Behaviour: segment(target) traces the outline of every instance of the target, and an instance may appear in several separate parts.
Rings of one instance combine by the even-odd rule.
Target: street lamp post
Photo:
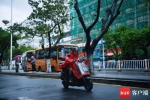
[[[10,68],[12,67],[12,35],[13,33],[12,33],[12,28],[10,33],[11,36],[10,36],[11,39],[10,40],[11,43],[10,43]],[[11,26],[12,26],[12,21],[13,19],[12,19],[13,17],[12,17],[12,4],[14,0],[11,0]],[[10,69],[10,70],[12,70]]]
[[[11,28],[10,35],[10,67],[12,67],[12,33],[13,35],[12,30]],[[12,4],[14,0],[11,0],[11,22],[10,23],[12,27],[12,19],[13,21],[12,16]],[[6,25],[9,23],[9,22],[10,21],[6,20],[1,21]],[[11,70],[11,69],[10,68],[10,70]]]

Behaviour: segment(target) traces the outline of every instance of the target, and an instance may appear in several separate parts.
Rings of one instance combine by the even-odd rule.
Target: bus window
[[[52,51],[51,53],[51,57],[54,58],[56,58],[56,51]]]
[[[44,50],[39,50],[37,51],[36,52],[36,58],[39,59],[43,59],[44,57]]]
[[[25,71],[29,71],[32,70],[30,62],[31,56],[35,56],[34,53],[35,55],[35,50],[30,50],[26,51],[26,52],[22,54],[22,63],[21,61],[22,65],[22,69]]]
[[[58,51],[58,58],[65,58],[64,48],[60,47]]]
[[[35,54],[37,60],[38,58],[39,60],[39,51],[36,51],[36,56]]]
[[[69,47],[59,47],[59,51],[58,55],[59,59],[61,56],[61,58],[65,58],[66,55],[70,52],[72,48],[71,47],[67,48]]]
[[[27,58],[31,58],[31,56],[34,56],[32,52],[27,52]]]
[[[51,56],[52,58],[56,58],[57,54],[56,56],[57,53],[56,48],[52,48],[54,49],[51,49]],[[49,52],[49,48],[46,49],[47,55]]]
[[[56,58],[57,54],[56,56],[57,53],[56,48],[53,48],[51,51],[51,56],[52,58]]]

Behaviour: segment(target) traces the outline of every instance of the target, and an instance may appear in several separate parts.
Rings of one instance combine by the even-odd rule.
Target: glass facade
[[[145,6],[145,2],[148,0],[124,0],[123,4],[122,5],[120,10],[120,14],[112,24],[110,27],[111,29],[115,29],[117,27],[121,25],[125,25],[130,26],[133,28],[136,28],[141,29],[149,25],[150,25],[150,12]],[[78,44],[83,43],[81,44],[85,43],[86,39],[86,37],[83,29],[78,19],[77,14],[73,6],[71,6],[70,9],[70,17],[73,17],[73,20],[70,21],[71,28],[70,33],[71,38],[72,42],[73,43]],[[79,8],[83,17],[85,23],[87,27],[93,22],[96,16],[94,16],[95,12],[97,8],[97,0],[78,0],[79,4]],[[105,18],[105,9],[108,7],[110,7],[113,1],[114,0],[101,0],[102,4],[101,3],[100,15],[99,19],[96,25],[92,29],[90,34],[92,39],[93,39],[99,35],[100,34],[101,22],[101,18]],[[98,50],[101,52],[100,48],[102,47],[98,44],[95,50],[96,53]],[[149,8],[150,4],[150,2],[148,5]],[[120,1],[122,0],[117,0]]]

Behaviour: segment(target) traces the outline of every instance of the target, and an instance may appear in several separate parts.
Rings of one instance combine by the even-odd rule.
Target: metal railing
[[[104,63],[105,67],[103,67],[103,62],[100,62],[100,60],[97,64],[98,68],[101,69],[119,69],[117,70],[126,69],[139,69],[150,70],[150,59],[146,59],[144,60],[128,60],[114,61],[105,61]]]

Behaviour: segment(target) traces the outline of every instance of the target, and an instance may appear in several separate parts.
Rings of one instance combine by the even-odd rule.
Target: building
[[[111,29],[115,29],[117,27],[121,25],[125,25],[130,26],[133,28],[136,28],[141,29],[150,25],[150,12],[145,6],[145,2],[148,0],[124,0],[123,4],[122,5],[120,10],[121,12],[120,14],[113,23],[110,27]],[[77,14],[73,6],[71,6],[70,9],[70,17],[73,17],[73,21],[72,19],[70,23],[71,27],[70,33],[71,37],[71,42],[77,44],[84,44],[86,41],[86,37],[83,29],[78,19]],[[92,23],[95,18],[95,16],[94,16],[97,5],[97,0],[78,0],[79,4],[79,8],[80,10],[86,25],[88,26]],[[108,7],[110,7],[113,1],[114,0],[101,0],[102,4],[101,5],[100,13],[100,17],[97,23],[93,28],[91,31],[91,37],[92,39],[99,35],[100,33],[101,22],[101,18],[104,18],[105,16],[105,9]],[[101,51],[101,46],[102,45],[98,44],[94,52],[94,55],[101,54],[98,50]],[[148,6],[150,9],[150,4],[148,1]],[[118,0],[120,1],[122,0]]]

